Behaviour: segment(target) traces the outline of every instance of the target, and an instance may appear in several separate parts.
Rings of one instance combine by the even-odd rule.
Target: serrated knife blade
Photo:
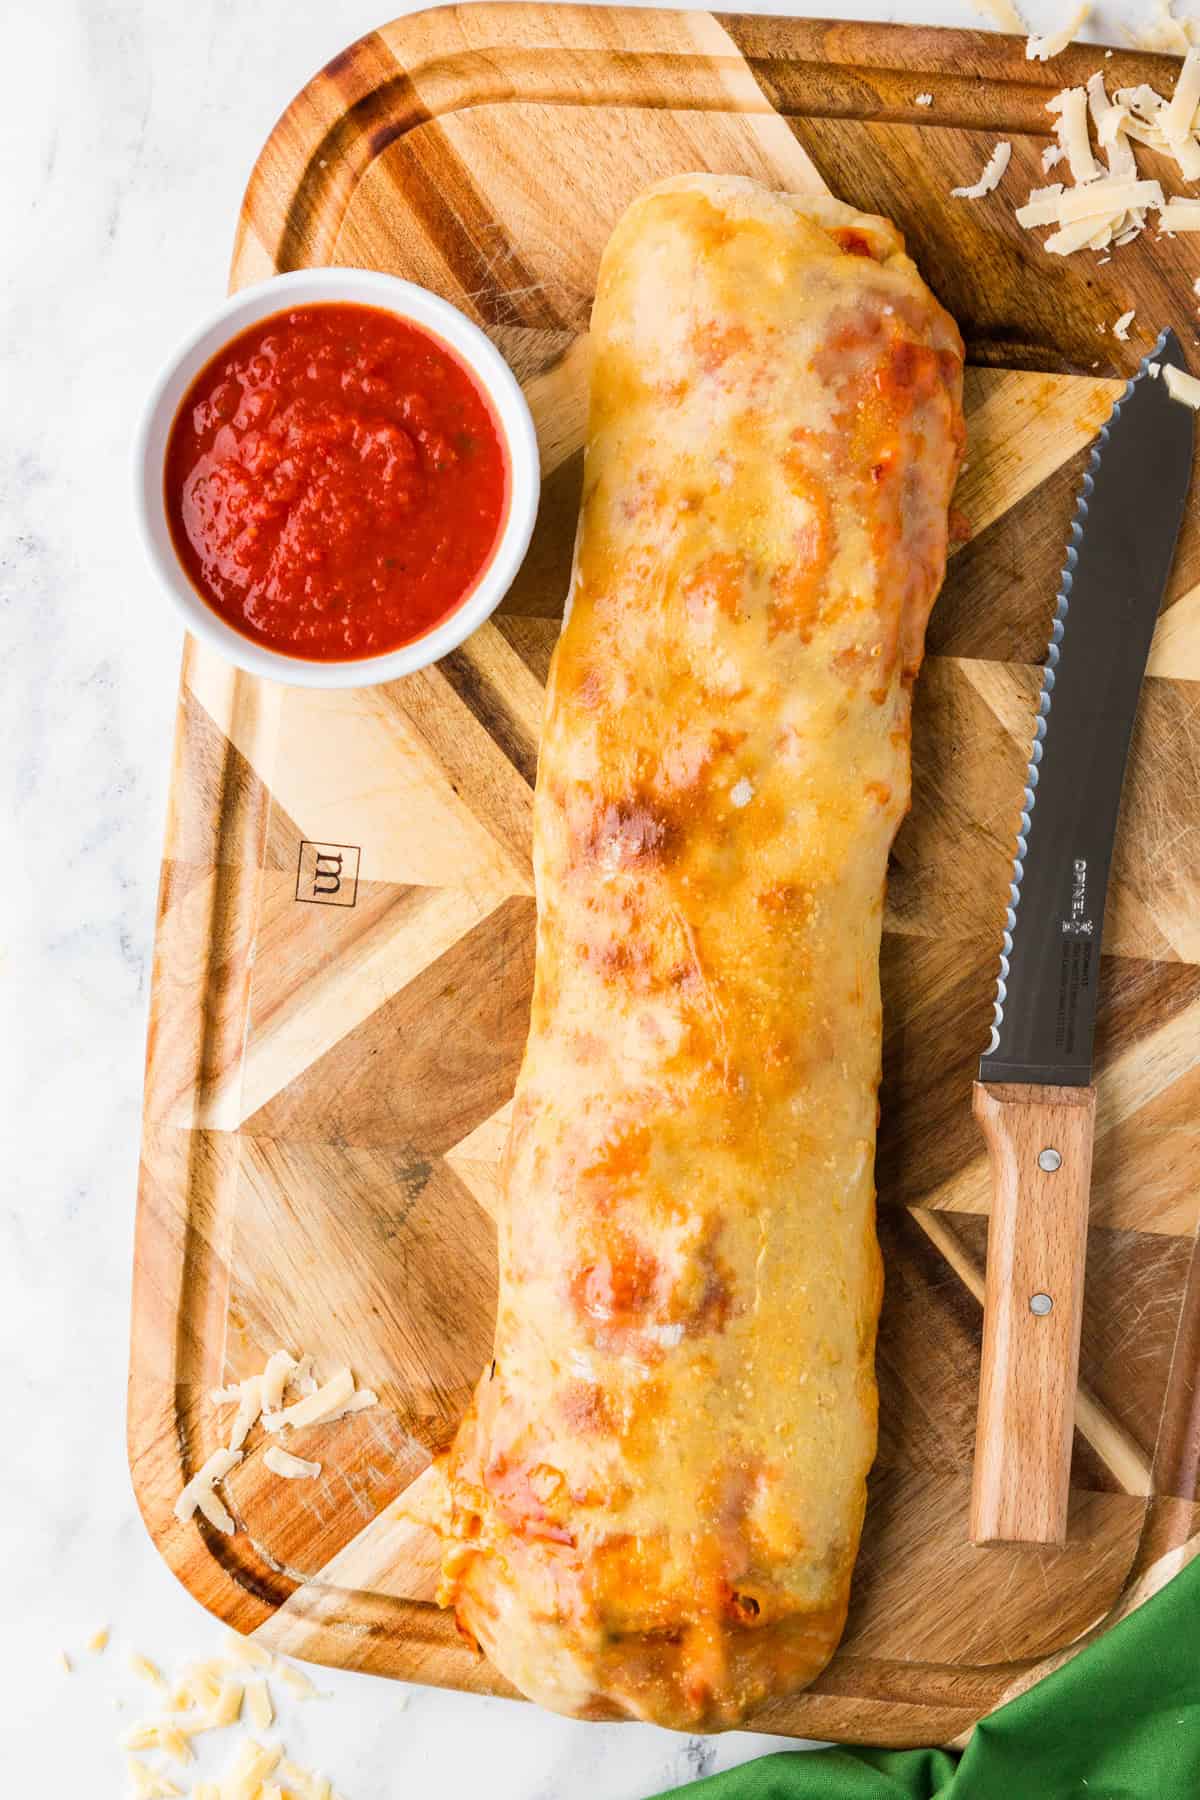
[[[1123,781],[1142,681],[1190,487],[1195,415],[1172,397],[1159,372],[1166,364],[1186,368],[1178,339],[1167,329],[1125,390],[1091,454],[1076,508],[1044,674],[1017,842],[990,1043],[981,1060],[973,1107],[987,1143],[992,1179],[980,1389],[970,1527],[975,1543],[1061,1544],[1065,1542],[1086,1249],[1095,1095],[1090,1078],[1104,912]]]
[[[1150,364],[1186,367],[1177,337],[1166,330],[1120,398],[1092,453],[1076,507],[1046,663],[1020,824],[998,983],[992,1041],[980,1060],[980,1081],[1086,1085],[1090,1083],[1102,926],[1122,785],[1143,675],[1183,516],[1191,474],[1195,415],[1149,373]]]

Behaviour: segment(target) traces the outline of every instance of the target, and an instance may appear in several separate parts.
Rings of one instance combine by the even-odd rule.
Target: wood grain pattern
[[[1067,1542],[1062,1548],[976,1550],[968,1534],[989,1177],[970,1092],[990,1017],[1002,917],[1043,651],[1085,448],[1160,321],[1192,321],[1200,242],[1144,237],[1106,263],[1049,259],[1012,223],[1010,199],[1039,177],[1049,94],[1097,66],[1093,49],[1027,65],[1019,42],[978,34],[616,9],[488,5],[418,14],[369,35],[314,78],[273,131],[250,180],[233,259],[234,286],[312,262],[365,263],[427,282],[478,319],[520,373],[539,429],[544,497],[529,557],[500,614],[435,671],[359,695],[280,689],[233,672],[191,642],[185,653],[156,947],[137,1234],[129,1428],[134,1485],[152,1535],[178,1576],[214,1613],[296,1655],[481,1692],[509,1692],[431,1604],[431,1545],[398,1508],[454,1425],[490,1345],[497,1173],[529,1000],[533,921],[528,824],[543,687],[566,588],[580,486],[590,285],[610,226],[639,187],[688,166],[752,174],[787,187],[829,184],[855,204],[892,213],[969,343],[969,465],[958,497],[974,532],[952,561],[916,698],[913,811],[895,846],[882,957],[886,1038],[877,1183],[887,1282],[880,1338],[881,1442],[844,1646],[813,1690],[762,1715],[765,1730],[894,1743],[951,1739],[1176,1567],[1196,1529],[1200,1283],[1195,1179],[1200,1082],[1200,530],[1191,509],[1152,654],[1110,890],[1100,994],[1095,1157]],[[269,1481],[257,1442],[228,1486],[244,1529],[231,1539],[171,1517],[174,1494],[219,1440],[207,1388],[258,1367],[279,1340],[352,1365],[384,1403],[300,1444],[327,1464],[320,1483]],[[356,847],[353,905],[297,900],[301,842]],[[1002,194],[976,206],[947,198],[1005,135],[1015,164]],[[1113,82],[1171,81],[1166,60],[1114,51]],[[1138,318],[1128,346],[1100,329],[1133,305]]]
[[[1066,1539],[1072,1442],[1081,1330],[1095,1110],[1095,1089],[976,1082],[973,1109],[987,1143],[993,1178],[986,1266],[984,1321],[970,1532],[975,1544],[1063,1545]]]

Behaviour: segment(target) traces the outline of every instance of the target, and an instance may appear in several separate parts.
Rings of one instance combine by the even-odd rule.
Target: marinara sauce
[[[358,304],[320,303],[280,312],[238,335],[210,361],[186,393],[172,426],[165,459],[165,499],[175,548],[190,579],[206,603],[241,634],[278,652],[331,663],[380,655],[419,638],[456,609],[478,582],[502,534],[508,508],[509,470],[505,446],[489,401],[468,368],[434,335],[381,309]]]

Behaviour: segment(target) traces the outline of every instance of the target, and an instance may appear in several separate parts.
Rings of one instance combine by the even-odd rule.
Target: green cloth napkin
[[[894,1800],[1200,1800],[1200,1557],[1196,1557],[1161,1591],[1077,1657],[980,1722],[962,1756],[939,1749],[892,1751],[857,1748],[774,1754],[675,1791],[675,1800]]]

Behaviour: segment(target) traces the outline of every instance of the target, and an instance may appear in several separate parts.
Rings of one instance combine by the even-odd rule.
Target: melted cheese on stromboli
[[[607,246],[595,299],[590,422],[572,608],[552,669],[535,807],[538,943],[531,1025],[507,1153],[495,1360],[442,1467],[443,1596],[499,1668],[527,1694],[560,1711],[711,1728],[736,1723],[763,1699],[802,1687],[824,1666],[842,1630],[875,1441],[874,1338],[881,1290],[872,1177],[880,1059],[879,948],[887,852],[909,801],[910,691],[946,556],[948,504],[961,452],[961,340],[888,224],[829,199],[776,194],[741,178],[693,176],[668,181],[633,203]]]

